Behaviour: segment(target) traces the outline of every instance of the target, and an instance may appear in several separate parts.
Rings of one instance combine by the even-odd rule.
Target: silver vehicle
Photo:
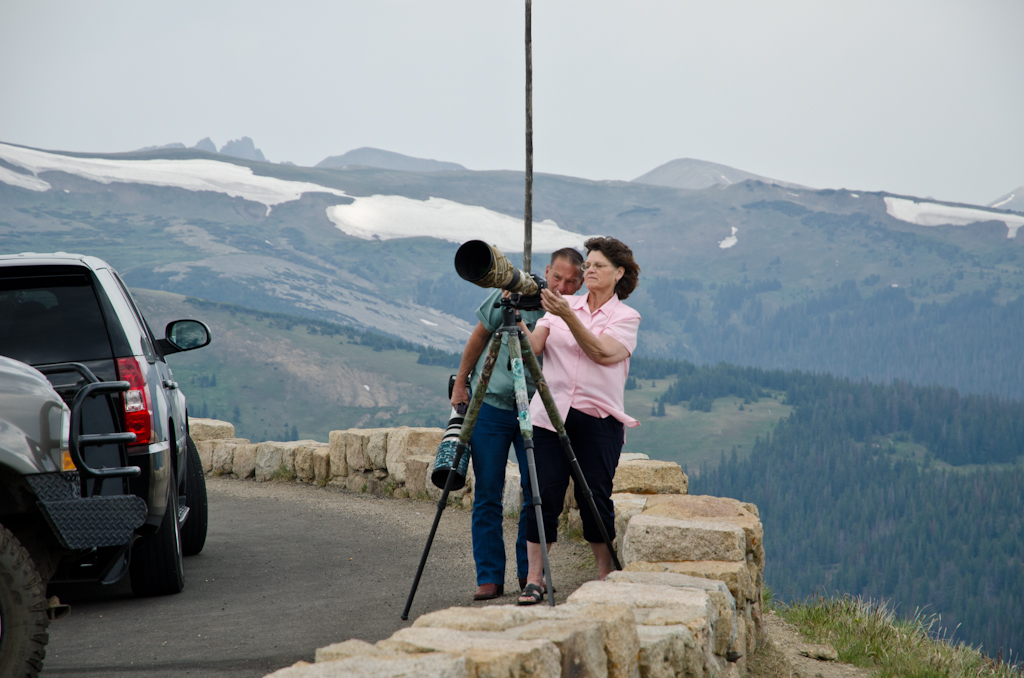
[[[39,607],[36,589],[49,583],[90,581],[111,584],[128,575],[135,595],[159,595],[180,592],[185,584],[182,557],[202,551],[207,527],[206,487],[198,454],[188,434],[187,405],[164,356],[209,344],[209,329],[195,319],[168,323],[164,338],[156,339],[117,273],[100,259],[75,254],[29,254],[0,256],[0,357],[0,427],[0,675],[33,675],[41,668],[47,607]]]

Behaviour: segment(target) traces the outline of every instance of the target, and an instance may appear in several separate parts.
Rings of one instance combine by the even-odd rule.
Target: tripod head
[[[528,295],[517,292],[510,293],[509,301],[515,309],[525,311],[534,311],[542,309],[540,298],[541,290],[547,289],[547,283],[545,279],[535,273],[529,274],[533,279],[537,289],[536,293]]]

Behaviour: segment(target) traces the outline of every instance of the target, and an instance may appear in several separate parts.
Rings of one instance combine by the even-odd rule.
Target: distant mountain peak
[[[221,154],[244,159],[266,162],[266,158],[260,149],[256,148],[252,139],[246,136],[244,136],[239,139],[227,142],[219,151]]]
[[[210,137],[205,137],[196,143],[192,148],[212,153],[216,153],[217,149]]]
[[[147,151],[169,149],[184,149],[185,147],[183,143],[177,142],[160,145],[148,146],[137,149],[137,151]]]
[[[1020,212],[1024,212],[1024,185],[1021,186],[989,203],[987,207]]]
[[[808,188],[801,185],[769,178],[720,164],[691,158],[680,158],[666,163],[633,180],[633,182],[677,188],[698,190],[718,185],[730,185],[749,180],[754,180],[790,188]]]
[[[320,168],[336,168],[355,165],[403,171],[427,172],[467,170],[464,166],[457,163],[418,158],[380,149],[365,147],[361,147],[347,152],[343,155],[327,157],[314,166]]]

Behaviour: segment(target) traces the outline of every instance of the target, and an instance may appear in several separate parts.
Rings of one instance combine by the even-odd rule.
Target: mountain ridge
[[[1003,306],[1021,295],[1024,238],[1014,238],[1024,215],[877,192],[788,188],[755,180],[692,191],[635,182],[603,182],[539,173],[534,180],[535,271],[545,263],[538,239],[543,227],[579,246],[588,233],[616,236],[631,246],[643,270],[640,287],[628,301],[644,316],[638,355],[830,370],[849,376],[871,375],[933,381],[975,391],[995,388],[1009,396],[1021,390],[976,361],[991,353],[981,337],[959,333],[957,321],[928,329],[942,314],[917,315],[935,303],[962,320],[975,292],[994,305],[983,326],[988,333],[1005,333],[1017,310]],[[362,167],[310,168],[243,160],[192,149],[106,154],[55,154],[0,143],[0,239],[6,252],[66,250],[102,256],[132,285],[354,325],[448,351],[460,351],[484,291],[459,279],[450,265],[459,242],[469,236],[500,243],[515,264],[521,236],[523,173],[512,171],[409,172]],[[842,340],[839,327],[813,318],[871,323],[874,295],[883,288],[900,291],[885,307],[904,315],[885,320],[886,337],[898,342],[910,330],[977,343],[960,358],[942,348],[904,364],[874,365],[864,347]],[[999,343],[1003,371],[1013,375],[1023,357]],[[371,217],[387,221],[391,232],[376,234]],[[841,352],[821,356],[827,336]],[[142,170],[159,171],[144,183],[135,182]],[[786,327],[805,327],[810,334],[795,336]],[[861,297],[839,290],[847,281]],[[786,324],[770,320],[785,310]],[[457,221],[469,230],[446,230]]]
[[[465,167],[457,163],[412,157],[398,153],[370,147],[361,147],[337,156],[329,156],[314,166],[318,168],[338,168],[350,166],[375,167],[381,169],[422,172],[451,171],[466,171]]]
[[[771,185],[808,190],[809,187],[766,177],[718,163],[690,158],[679,158],[665,163],[632,180],[633,182],[693,190],[699,190],[720,185],[730,185],[749,180],[759,181]]]

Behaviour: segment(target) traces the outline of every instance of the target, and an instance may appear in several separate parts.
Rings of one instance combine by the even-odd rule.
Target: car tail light
[[[136,434],[136,442],[130,445],[142,445],[155,442],[155,433],[152,420],[152,413],[148,388],[138,361],[134,356],[126,358],[118,358],[116,362],[118,378],[130,384],[129,390],[122,395],[122,400],[124,404],[126,431]]]
[[[70,422],[71,416],[70,409],[63,403],[60,420],[60,441],[61,463],[63,471],[75,471],[76,467],[70,454]]]

